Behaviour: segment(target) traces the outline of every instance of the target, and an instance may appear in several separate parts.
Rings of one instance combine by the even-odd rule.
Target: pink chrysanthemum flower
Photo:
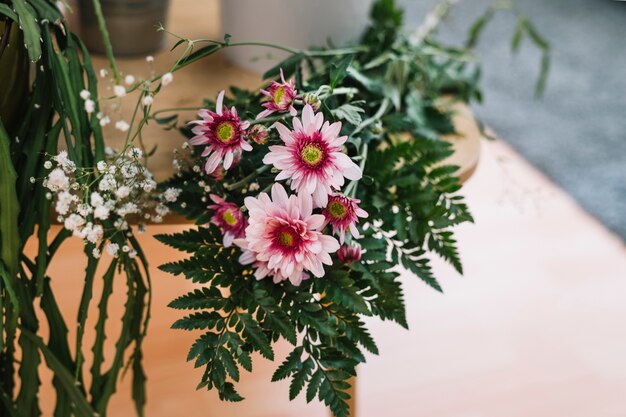
[[[214,210],[214,214],[211,219],[211,222],[219,227],[224,235],[223,243],[225,247],[230,247],[232,244],[234,239],[244,236],[247,223],[239,207],[233,203],[227,202],[215,194],[210,194],[210,198],[216,204],[212,205],[209,205],[208,208]]]
[[[368,213],[359,207],[360,200],[356,199],[352,199],[345,196],[336,194],[337,195],[330,195],[327,206],[323,210],[325,221],[324,225],[331,224],[334,233],[339,232],[339,241],[343,244],[345,240],[345,234],[348,229],[354,238],[361,238],[356,225],[359,217],[368,218]]]
[[[190,139],[189,143],[193,145],[207,145],[202,153],[202,156],[209,156],[204,167],[207,174],[212,174],[223,160],[223,169],[228,170],[231,166],[235,157],[243,151],[248,151],[252,150],[252,146],[244,140],[244,136],[245,130],[250,126],[249,122],[242,122],[234,106],[230,110],[225,106],[223,106],[224,91],[221,91],[218,96],[216,104],[216,113],[205,109],[199,110],[198,115],[203,119],[190,122],[190,124],[196,124],[192,131],[196,136]]]
[[[245,239],[236,239],[234,243],[245,250],[239,261],[244,264],[252,264],[256,267],[255,275],[258,280],[271,275],[276,283],[287,279],[296,286],[306,277],[307,270],[317,277],[322,277],[325,273],[323,265],[332,265],[330,254],[340,249],[336,239],[322,233],[324,217],[318,214],[312,214],[312,203],[310,195],[304,194],[288,196],[282,185],[274,184],[271,191],[271,198],[265,193],[261,193],[258,198],[248,197],[244,200],[249,213],[249,224],[245,230]]]
[[[261,119],[266,117],[275,112],[284,113],[289,111],[292,116],[296,116],[297,110],[292,106],[298,92],[295,88],[295,83],[293,79],[286,82],[282,69],[280,70],[281,84],[273,80],[267,90],[261,90],[262,94],[268,97],[268,101],[261,105],[266,109],[257,115],[256,119]]]
[[[361,248],[357,245],[342,245],[339,249],[337,253],[338,259],[346,265],[354,263],[360,261],[361,257]]]
[[[299,193],[312,195],[315,207],[326,207],[328,200],[328,195],[341,188],[344,183],[344,177],[353,180],[359,180],[362,175],[361,169],[342,151],[341,146],[347,141],[347,136],[338,137],[341,127],[341,122],[330,123],[324,121],[322,112],[315,115],[310,105],[306,105],[303,110],[301,122],[298,118],[293,118],[293,132],[278,121],[275,125],[285,146],[276,145],[268,147],[270,151],[263,159],[264,164],[272,164],[281,171],[276,178],[277,181],[291,178],[291,188]]]

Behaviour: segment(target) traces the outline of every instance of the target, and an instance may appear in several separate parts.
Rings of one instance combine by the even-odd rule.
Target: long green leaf
[[[27,330],[22,330],[23,334],[36,345],[43,355],[49,368],[54,372],[60,383],[66,391],[73,403],[73,414],[77,417],[94,417],[94,411],[83,394],[77,386],[71,373],[45,344],[41,338]]]
[[[34,62],[39,60],[41,57],[41,30],[38,24],[35,16],[36,14],[31,5],[24,0],[12,0],[15,12],[18,16],[19,23],[24,35],[25,45],[28,51],[29,59]]]
[[[11,279],[15,279],[18,273],[19,257],[19,248],[20,248],[18,223],[19,209],[18,199],[16,189],[16,181],[17,175],[13,166],[10,151],[10,139],[0,119],[0,259],[3,261]]]

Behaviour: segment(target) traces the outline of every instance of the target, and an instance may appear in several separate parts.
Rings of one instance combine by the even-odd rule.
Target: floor
[[[518,54],[511,54],[510,46],[516,22],[511,13],[502,12],[488,25],[476,53],[484,61],[483,76],[484,104],[474,106],[474,111],[488,124],[507,136],[505,140],[513,145],[520,153],[576,199],[587,210],[626,240],[626,180],[626,126],[624,93],[626,82],[622,69],[626,67],[626,55],[623,41],[626,36],[626,2],[613,0],[513,0],[517,9],[529,16],[551,45],[551,69],[545,94],[541,99],[534,99],[534,84],[537,78],[540,60],[539,51],[525,38]],[[494,0],[463,0],[458,3],[440,29],[441,38],[454,44],[464,41],[471,24]],[[421,16],[440,0],[403,0],[409,7],[408,19],[410,23],[421,21]]]
[[[607,230],[502,141],[484,142],[478,170],[463,188],[477,223],[459,228],[458,237],[466,272],[463,278],[442,262],[436,264],[436,275],[441,278],[446,294],[437,294],[409,275],[403,277],[407,294],[410,331],[373,321],[371,325],[382,353],[360,368],[357,392],[357,415],[361,417],[388,416],[469,417],[623,417],[626,413],[626,323],[626,302],[626,248],[621,239]],[[200,373],[184,360],[193,335],[168,328],[180,313],[166,308],[168,302],[191,287],[184,281],[159,272],[153,264],[154,306],[151,330],[144,347],[148,379],[148,417],[169,417],[179,415],[190,417],[313,417],[329,415],[320,403],[306,404],[302,397],[290,404],[285,383],[269,383],[275,365],[257,359],[255,373],[243,375],[240,390],[247,400],[239,404],[220,403],[215,394],[194,390]],[[55,291],[62,296],[61,307],[68,317],[74,316],[83,264],[78,240],[71,240],[52,264]],[[110,406],[110,416],[133,416],[127,380]],[[159,263],[175,259],[178,255],[144,234],[143,241],[148,253],[158,253]],[[47,416],[54,403],[48,388],[41,394]],[[174,232],[179,226],[153,226],[150,233]],[[287,354],[288,346],[278,346],[277,358]]]

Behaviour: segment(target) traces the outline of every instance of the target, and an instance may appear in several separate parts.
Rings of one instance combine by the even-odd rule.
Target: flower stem
[[[97,18],[99,29],[101,34],[104,47],[107,58],[108,59],[110,68],[113,74],[114,78],[116,84],[120,84],[121,80],[120,72],[117,67],[109,35],[104,16],[102,10],[100,0],[92,0],[95,14]]]
[[[271,167],[268,165],[263,165],[241,180],[232,184],[226,185],[224,187],[226,190],[231,191],[242,187],[248,183],[249,181],[254,179],[260,174],[264,172]]]
[[[365,164],[367,159],[368,151],[368,143],[363,143],[361,150],[360,161],[359,165],[362,173],[364,172]],[[348,185],[345,191],[345,195],[351,198],[355,198],[357,187],[359,180],[352,180]]]

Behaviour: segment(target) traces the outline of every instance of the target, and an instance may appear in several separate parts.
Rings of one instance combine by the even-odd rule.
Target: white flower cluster
[[[140,232],[145,228],[145,222],[161,222],[170,211],[168,204],[176,202],[181,192],[179,189],[169,188],[162,192],[157,190],[157,185],[151,173],[143,164],[143,152],[138,148],[132,148],[122,154],[107,147],[105,160],[99,161],[96,165],[96,169],[77,169],[76,164],[68,158],[68,153],[64,150],[43,165],[50,171],[42,184],[50,190],[49,198],[54,198],[58,220],[67,229],[87,243],[96,244],[102,240],[108,239],[116,233],[127,233],[130,228],[129,222],[133,220],[138,222]],[[119,243],[106,243],[105,250],[113,256],[119,256]],[[125,245],[120,249],[132,257],[136,256],[136,252]],[[96,248],[92,254],[95,258],[101,254]]]

